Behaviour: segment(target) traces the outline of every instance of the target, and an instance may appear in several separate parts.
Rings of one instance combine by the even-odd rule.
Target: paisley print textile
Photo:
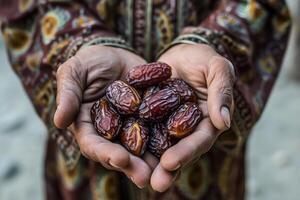
[[[245,146],[252,127],[261,115],[278,74],[286,47],[291,23],[288,8],[283,0],[115,0],[9,0],[0,0],[0,14],[2,35],[6,45],[11,65],[20,79],[37,112],[49,130],[49,135],[45,165],[45,184],[46,198],[51,200],[66,199],[83,199],[104,200],[125,199],[150,200],[154,199],[173,200],[240,200],[244,199],[245,181]],[[105,169],[99,165],[82,157],[72,132],[55,129],[52,119],[55,109],[56,82],[55,76],[58,66],[77,52],[83,45],[98,44],[115,46],[131,50],[131,48],[150,62],[154,60],[160,52],[171,44],[180,42],[197,43],[205,43],[212,46],[221,54],[231,60],[234,65],[238,79],[234,88],[235,110],[232,128],[221,135],[211,150],[199,160],[181,171],[181,176],[169,190],[164,193],[158,193],[148,188],[141,190],[134,186],[124,175]]]

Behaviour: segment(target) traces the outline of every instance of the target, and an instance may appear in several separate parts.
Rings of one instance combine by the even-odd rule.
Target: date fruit
[[[122,124],[122,122],[119,114],[111,107],[106,99],[103,98],[95,102],[91,109],[91,118],[94,126],[97,132],[103,137],[109,140],[113,140],[118,134]]]
[[[170,136],[176,138],[182,138],[186,136],[192,132],[196,127],[201,120],[202,118],[202,113],[200,109],[196,103],[188,102],[179,107],[169,118],[167,122],[167,127],[169,131]]]
[[[192,133],[202,119],[202,113],[197,103],[197,97],[192,87],[182,80],[177,78],[170,78],[172,74],[172,70],[170,66],[164,63],[157,62],[136,66],[126,74],[126,82],[119,80],[115,81],[107,87],[105,96],[94,103],[91,109],[91,119],[95,128],[99,135],[109,140],[115,139],[131,153],[136,156],[142,156],[147,149],[150,152],[159,159],[165,151],[184,137]]]
[[[180,105],[180,97],[175,91],[168,89],[163,89],[145,98],[140,106],[139,110],[139,114],[140,118],[147,120],[153,120],[153,121],[162,119],[175,109]]]
[[[137,111],[141,102],[141,98],[137,91],[132,87],[125,83],[125,82],[119,80],[114,82],[107,88],[106,92],[106,96],[108,100],[117,110],[120,114],[124,114],[124,115],[128,114],[132,114],[136,111]]]
[[[143,155],[146,149],[149,137],[149,130],[145,123],[142,120],[138,119],[130,118],[126,121],[125,121],[120,134],[121,142],[121,143],[128,151],[137,156],[139,156]]]
[[[157,62],[153,63],[150,63],[137,66],[130,70],[126,77],[126,81],[131,85],[134,87],[139,88],[146,88],[150,86],[156,85],[160,83],[165,80],[169,79],[171,77],[172,73],[171,67],[165,63]]]
[[[158,158],[160,158],[163,153],[169,148],[172,146],[172,142],[167,128],[163,123],[154,123],[151,129],[151,133],[150,138],[148,144],[148,149],[152,154]]]
[[[152,95],[160,90],[160,87],[158,86],[153,86],[149,87],[144,91],[143,98],[147,98],[148,96]]]
[[[168,80],[163,84],[163,88],[167,88],[171,89],[175,91],[180,95],[181,101],[182,103],[187,102],[195,102],[197,101],[197,97],[194,91],[187,83],[180,79],[176,78]]]

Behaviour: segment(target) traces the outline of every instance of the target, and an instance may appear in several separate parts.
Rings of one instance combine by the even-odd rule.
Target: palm
[[[198,96],[199,105],[203,112],[204,118],[199,124],[194,133],[182,139],[175,145],[170,148],[163,154],[159,164],[152,174],[151,180],[151,184],[153,188],[160,191],[164,191],[171,185],[174,180],[174,176],[175,172],[192,161],[199,158],[203,153],[207,152],[214,143],[220,133],[230,126],[230,113],[229,109],[233,110],[232,93],[232,87],[234,76],[230,62],[225,59],[218,54],[210,47],[206,45],[188,45],[182,44],[173,47],[167,51],[160,57],[159,61],[169,64],[173,69],[173,77],[180,78],[187,82],[190,86],[194,88]],[[225,109],[225,115],[220,111]]]
[[[206,61],[211,57],[217,55],[214,51],[204,46],[204,49],[200,49],[195,46],[189,45],[184,47],[184,48],[180,50],[180,55],[177,55],[176,51],[171,51],[161,57],[159,61],[165,62],[166,63],[173,67],[173,78],[179,78],[183,80],[191,86],[195,91],[197,93],[199,106],[202,110],[204,118],[208,118],[209,116],[207,104],[208,92],[207,73],[208,75],[207,65]]]
[[[117,79],[122,79],[123,76],[131,67],[146,63],[143,59],[136,55],[125,50],[101,46],[94,46],[83,49],[61,66],[57,73],[57,83],[58,87],[57,96],[58,107],[54,119],[56,125],[60,128],[68,128],[73,132],[82,153],[88,158],[100,163],[107,168],[123,172],[129,177],[139,186],[143,187],[149,182],[151,170],[149,165],[143,160],[130,154],[127,150],[120,145],[111,142],[99,136],[93,126],[90,114],[90,110],[94,102],[104,95],[106,86]]]
[[[85,86],[83,94],[83,103],[92,102],[103,96],[106,86],[115,80],[123,78],[123,74],[124,74],[133,66],[145,63],[143,59],[131,53],[131,59],[128,59],[125,63],[122,57],[118,55],[118,51],[125,51],[106,47],[93,46],[82,50],[78,52],[76,56],[80,60],[80,64],[84,69],[86,73],[84,78]]]

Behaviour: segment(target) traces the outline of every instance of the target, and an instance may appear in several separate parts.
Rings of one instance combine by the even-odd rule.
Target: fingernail
[[[143,189],[143,187],[138,185],[139,184],[135,183],[134,179],[132,178],[134,177],[129,176],[131,177],[129,177],[131,181],[135,184],[136,184],[136,185],[138,188]]]
[[[178,170],[181,166],[180,163],[174,168],[174,170]]]
[[[231,126],[231,120],[230,113],[229,109],[225,106],[222,106],[221,110],[221,114],[223,118],[223,120],[227,128],[230,128]]]
[[[118,169],[120,169],[120,167],[116,165],[111,162],[109,162],[109,166],[110,165],[115,168]]]

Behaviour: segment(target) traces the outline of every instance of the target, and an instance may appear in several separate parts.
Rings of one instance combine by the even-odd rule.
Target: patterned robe
[[[49,136],[45,164],[46,198],[51,199],[169,199],[174,200],[178,199],[239,200],[244,199],[245,183],[245,145],[251,129],[261,114],[280,69],[287,42],[291,23],[288,10],[284,0],[142,0],[0,0],[0,10],[1,28],[11,64],[15,72],[19,77],[38,114],[42,118],[49,130]],[[166,193],[158,193],[148,188],[141,190],[131,184],[124,175],[113,171],[106,170],[98,164],[90,161],[81,156],[75,140],[70,132],[56,129],[52,120],[55,107],[55,99],[56,89],[55,74],[59,65],[75,53],[83,45],[95,39],[110,37],[122,37],[140,55],[149,61],[155,60],[157,54],[175,39],[178,35],[200,36],[205,39],[218,51],[231,60],[235,67],[238,79],[234,88],[235,110],[232,128],[220,136],[211,150],[207,153],[197,162],[183,170],[181,176],[172,187]]]

